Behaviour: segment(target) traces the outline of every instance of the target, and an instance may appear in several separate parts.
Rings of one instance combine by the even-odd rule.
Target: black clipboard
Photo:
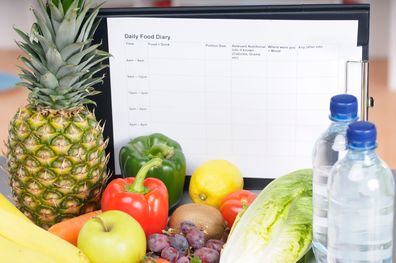
[[[107,18],[118,17],[150,17],[177,18],[244,19],[283,20],[358,20],[358,40],[357,46],[362,46],[362,58],[367,62],[369,54],[369,34],[370,4],[343,5],[333,4],[335,5],[284,5],[252,6],[213,6],[191,7],[149,8],[105,8],[100,10],[98,17],[101,21],[94,36],[94,42],[98,43],[102,43],[101,49],[108,52]],[[109,138],[109,144],[107,151],[110,155],[109,168],[115,178],[121,176],[115,173],[115,168],[114,157],[114,151],[113,130],[111,96],[110,73],[109,69],[105,69],[105,74],[104,83],[95,87],[103,93],[92,98],[97,104],[95,110],[97,118],[106,122],[104,133],[105,138]],[[245,178],[245,188],[250,189],[261,189],[269,183],[272,179]],[[188,185],[189,177],[186,179]]]

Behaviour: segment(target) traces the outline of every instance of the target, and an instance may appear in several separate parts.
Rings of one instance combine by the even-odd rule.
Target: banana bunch
[[[35,263],[89,263],[88,258],[76,247],[58,237],[35,225],[22,213],[14,206],[0,193],[0,259],[2,263],[27,263],[25,262]]]
[[[11,203],[5,196],[0,193],[0,209],[7,211],[29,222],[31,222],[26,216]]]

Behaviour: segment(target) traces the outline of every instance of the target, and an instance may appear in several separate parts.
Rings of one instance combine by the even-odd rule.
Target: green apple
[[[79,249],[88,257],[91,263],[138,263],[142,261],[146,252],[146,239],[144,231],[138,222],[128,214],[121,211],[111,210],[103,213],[92,218],[86,222],[80,231],[77,244]]]

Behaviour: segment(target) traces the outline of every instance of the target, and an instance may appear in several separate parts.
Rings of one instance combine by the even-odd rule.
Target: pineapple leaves
[[[22,55],[19,59],[36,75],[39,76],[37,75],[45,74],[46,71],[41,71],[34,66],[31,62],[30,60],[23,56]]]
[[[64,15],[64,10],[63,6],[61,2],[58,3],[58,8],[63,15]]]
[[[51,0],[48,2],[52,2],[55,6],[59,6],[61,4],[59,0]]]
[[[57,91],[58,94],[63,95],[71,94],[74,89],[71,87],[60,87]]]
[[[23,72],[19,74],[19,77],[22,79],[24,79],[32,83],[33,85],[33,83],[37,83],[39,81],[35,75],[31,72],[21,67],[17,67]]]
[[[15,86],[19,86],[28,88],[29,90],[33,90],[34,86],[33,88],[33,85],[30,84],[25,82],[20,82],[15,84],[17,85]]]
[[[59,108],[73,108],[75,105],[72,104],[71,101],[63,100],[58,101],[57,103],[53,103],[57,106],[54,107]]]
[[[62,86],[71,86],[77,82],[80,78],[82,76],[87,72],[78,72],[64,77],[59,81],[59,85]]]
[[[101,57],[97,56],[94,61],[83,68],[82,70],[87,70],[91,68],[97,64],[105,60],[109,57],[107,53],[106,52],[106,56]]]
[[[95,90],[94,85],[104,82],[102,76],[97,75],[109,65],[102,64],[110,55],[106,52],[98,50],[101,44],[92,44],[94,34],[100,23],[101,19],[96,19],[101,5],[94,6],[95,0],[37,0],[37,9],[32,9],[36,21],[32,26],[30,32],[26,33],[14,27],[21,40],[16,42],[19,48],[28,54],[20,57],[25,66],[19,75],[23,82],[18,85],[25,87],[31,91],[28,100],[31,105],[54,109],[67,109],[95,103],[87,97],[101,93]]]
[[[69,13],[73,11],[78,9],[79,5],[79,1],[73,0],[61,0],[64,12],[65,13],[65,17],[67,17]]]
[[[59,101],[62,102],[64,101],[64,96],[56,95],[49,95],[49,96],[54,103]]]
[[[102,20],[101,17],[100,19],[96,19],[96,20],[93,25],[91,29],[91,31],[89,35],[89,38],[93,38],[93,36],[95,32],[100,24]]]
[[[89,55],[91,54],[87,55],[84,59],[78,66],[78,70],[84,70],[88,71],[88,70],[84,68],[95,58],[95,54],[91,55]]]
[[[84,3],[84,1],[82,0],[77,1],[73,0],[51,0],[54,2],[61,4],[63,4],[63,8],[65,11],[65,12],[70,8],[71,8],[75,1],[76,2],[78,3],[78,7],[81,8],[81,7]]]
[[[36,51],[28,44],[21,42],[16,42],[17,46],[27,53],[30,57],[34,57],[39,60],[43,63],[45,63],[45,60],[43,55],[41,51],[41,50]]]
[[[30,60],[31,64],[42,74],[46,74],[48,71],[48,69],[40,62],[42,61],[40,61],[34,57],[31,57]]]
[[[29,82],[31,83],[29,84],[36,84],[37,82],[36,77],[35,79],[34,75],[29,72],[30,73],[21,74],[23,73],[19,74],[19,76],[20,78]]]
[[[81,82],[77,83],[82,86],[79,87],[84,89],[87,88],[88,88],[100,83],[103,83],[102,79],[104,78],[102,77],[99,77],[91,79],[85,83],[81,83],[81,84],[79,83]]]
[[[15,32],[21,37],[24,42],[16,42],[16,43],[20,48],[31,56],[35,56],[39,59],[44,63],[44,53],[42,49],[38,44],[37,46],[37,42],[32,42],[28,35],[18,29],[14,27]]]
[[[48,5],[51,13],[51,17],[52,25],[55,31],[57,32],[59,29],[60,24],[62,20],[64,13],[63,15],[63,10],[58,9],[50,0],[48,3]]]
[[[91,0],[89,0],[85,5],[84,7],[79,14],[77,18],[76,24],[76,28],[79,29],[80,29],[80,28],[85,17],[88,11],[92,5],[93,1]]]
[[[17,28],[15,27],[13,27],[14,31],[27,43],[31,43],[29,36]]]
[[[43,0],[37,0],[38,4],[39,4],[40,10],[43,15],[44,20],[46,25],[50,26],[49,28],[48,28],[52,36],[52,40],[55,36],[55,33],[54,28],[51,27],[51,20],[50,19],[48,14],[46,10],[45,4],[44,4]]]
[[[74,42],[77,33],[76,24],[77,11],[76,6],[77,8],[77,3],[75,0],[66,13],[65,16],[58,29],[55,41],[56,45],[59,50],[63,49],[66,46]]]
[[[54,3],[50,1],[49,0],[48,4],[51,14],[51,18],[52,22],[56,21],[59,25],[61,21],[62,23],[63,15],[64,17],[63,8],[62,10],[58,9]]]
[[[31,33],[35,36],[40,43],[42,48],[45,53],[47,52],[51,45],[54,45],[45,38],[39,34],[38,34],[35,32]]]
[[[42,104],[43,105],[47,107],[55,108],[55,109],[59,109],[61,107],[56,106],[53,102],[50,98],[49,96],[45,96],[38,93],[32,93],[32,94],[34,98],[30,98],[30,103],[34,102],[34,105],[38,106],[39,104],[37,104],[37,101],[40,101],[40,105]],[[55,107],[53,106],[55,105]]]
[[[98,48],[101,44],[102,43],[94,45],[93,45],[86,49],[81,52],[78,53],[69,58],[67,61],[70,64],[76,65],[80,63],[84,56],[91,52],[92,52]]]
[[[89,77],[91,78],[96,74],[103,70],[104,69],[108,67],[108,65],[101,65],[97,67],[90,71]]]
[[[67,64],[67,65],[62,66],[59,70],[56,75],[57,78],[60,79],[66,76],[77,72],[78,70],[78,66],[74,65]]]
[[[46,57],[49,70],[50,71],[55,74],[64,63],[64,62],[61,55],[57,49],[53,46],[50,46],[47,52],[46,53]]]
[[[70,99],[71,99],[75,100],[76,98],[80,99],[80,98],[88,96],[86,94],[86,90],[78,90],[74,92],[71,92],[65,95],[65,98]]]
[[[45,89],[40,88],[42,89],[38,89],[39,92],[48,96],[52,95],[56,95],[56,91],[52,89],[48,89],[44,88]]]
[[[62,58],[66,61],[67,60],[73,55],[80,52],[83,48],[86,45],[91,43],[92,39],[88,39],[87,41],[83,42],[79,42],[73,43],[69,45],[62,49],[60,53],[61,53]]]
[[[91,30],[93,23],[99,11],[100,5],[96,7],[89,16],[82,27],[79,35],[77,39],[78,42],[81,42],[86,40],[89,38],[89,34]]]
[[[86,99],[82,101],[84,104],[91,104],[96,106],[97,105],[95,101],[88,99]],[[100,92],[96,94],[94,95],[100,94]]]
[[[49,89],[56,89],[58,87],[59,83],[57,79],[54,74],[50,73],[52,72],[47,72],[47,73],[41,76],[40,79],[40,83],[45,87]]]
[[[32,28],[31,26],[30,37],[29,35],[30,40],[28,41],[33,42],[36,40],[35,37],[35,36],[40,34],[39,29],[39,25],[38,27],[37,23],[33,23]]]
[[[33,12],[36,18],[37,23],[40,29],[40,30],[44,37],[51,41],[53,40],[54,33],[51,33],[49,28],[44,20],[43,16],[35,9],[33,9]],[[49,25],[51,25],[50,23]]]

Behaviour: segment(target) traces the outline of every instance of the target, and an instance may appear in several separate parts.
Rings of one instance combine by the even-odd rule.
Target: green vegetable
[[[316,262],[313,251],[311,248],[298,262],[299,263],[316,263]]]
[[[309,250],[312,239],[312,170],[299,170],[274,180],[264,189],[244,213],[239,222],[235,225],[222,253],[220,263],[246,262],[253,263],[269,262],[274,263],[295,263]]]
[[[123,177],[128,177],[135,176],[143,165],[153,158],[158,158],[162,159],[162,165],[156,168],[150,169],[146,176],[160,179],[166,186],[168,191],[169,209],[173,208],[179,201],[183,193],[184,184],[186,173],[186,161],[180,145],[175,141],[162,134],[156,133],[148,136],[144,136],[138,137],[132,140],[120,150],[119,159],[121,170]]]
[[[195,256],[192,258],[191,259],[190,263],[202,263],[201,259],[199,257]]]

